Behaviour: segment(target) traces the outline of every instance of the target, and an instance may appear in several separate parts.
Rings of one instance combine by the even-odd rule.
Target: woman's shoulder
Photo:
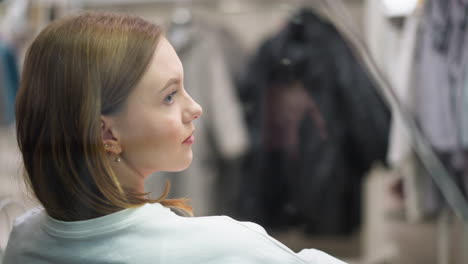
[[[169,209],[159,204],[148,204],[138,209],[126,210],[100,218],[81,222],[69,223],[50,222],[45,212],[39,208],[30,211],[17,219],[15,225],[16,233],[14,237],[16,243],[12,243],[7,253],[11,257],[21,255],[24,249],[36,251],[45,256],[48,254],[46,248],[63,244],[64,256],[71,254],[74,249],[71,245],[77,243],[84,251],[97,253],[89,256],[95,259],[102,258],[99,248],[116,248],[119,253],[118,258],[159,259],[169,263],[185,263],[189,260],[202,263],[341,263],[324,261],[332,258],[317,251],[308,251],[297,254],[278,241],[268,235],[262,227],[254,223],[238,221],[226,216],[185,217],[177,215]],[[78,243],[87,239],[91,243]],[[50,224],[52,228],[46,229]]]
[[[264,228],[257,224],[252,222],[238,221],[228,216],[222,215],[215,216],[189,217],[179,217],[179,223],[189,228],[201,233],[208,234],[217,237],[223,235],[227,235],[233,237],[249,237],[260,238],[266,236],[268,236]],[[176,226],[180,229],[180,224]]]
[[[44,219],[44,215],[45,213],[43,208],[41,207],[35,207],[25,212],[14,220],[13,225],[12,234],[15,233],[13,234],[20,235],[17,233],[24,233],[28,234],[31,229],[36,230],[37,230],[37,226],[41,224],[42,220]]]
[[[9,235],[7,246],[5,250],[5,259],[9,259],[6,257],[12,254],[15,255],[19,248],[27,242],[31,241],[31,236],[34,236],[41,232],[41,225],[43,221],[44,217],[44,209],[40,207],[30,209],[14,220],[13,227]],[[9,263],[6,260],[5,263]]]
[[[317,263],[338,264],[345,264],[345,263],[321,251],[313,249],[305,249],[298,253],[294,252],[282,243],[267,234],[264,228],[256,223],[250,222],[239,221],[227,216],[210,216],[208,217],[197,217],[183,219],[190,225],[192,230],[196,230],[193,237],[197,240],[197,244],[203,245],[204,242],[208,242],[207,245],[212,250],[222,252],[227,256],[232,255],[242,256],[249,260],[255,259],[256,263],[306,263],[313,264]]]

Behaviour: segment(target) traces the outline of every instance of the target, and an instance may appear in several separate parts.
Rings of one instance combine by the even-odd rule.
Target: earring
[[[118,163],[122,161],[121,160],[120,156],[116,156],[114,160],[114,161]]]
[[[106,149],[110,149],[108,148],[113,149],[116,147],[114,145],[104,144],[104,148]]]

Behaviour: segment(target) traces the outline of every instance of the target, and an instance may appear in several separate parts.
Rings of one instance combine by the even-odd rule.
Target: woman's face
[[[189,95],[184,89],[183,80],[184,76],[182,63],[173,48],[166,39],[162,37],[156,49],[148,70],[130,95],[125,109],[115,117],[112,123],[114,127],[113,133],[122,151],[120,155],[122,162],[141,175],[146,176],[157,171],[179,171],[187,168],[192,160],[192,150],[194,127],[193,120],[201,116],[202,109]]]

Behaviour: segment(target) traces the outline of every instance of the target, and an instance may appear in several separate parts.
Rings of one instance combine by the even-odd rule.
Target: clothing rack
[[[422,134],[410,112],[399,102],[395,93],[389,81],[386,77],[379,69],[376,63],[371,57],[369,49],[364,41],[364,37],[361,35],[347,10],[343,8],[343,4],[341,0],[327,0],[329,8],[328,13],[336,18],[343,18],[336,21],[338,28],[343,34],[349,38],[351,46],[354,47],[356,55],[359,56],[366,65],[381,89],[381,95],[396,106],[396,114],[401,116],[406,127],[413,140],[413,148],[416,153],[439,188],[453,211],[446,209],[440,214],[437,220],[437,228],[439,240],[437,242],[437,263],[442,264],[449,264],[451,257],[450,253],[451,243],[450,239],[451,227],[454,220],[453,214],[457,215],[462,221],[462,232],[460,241],[460,246],[462,263],[468,263],[468,254],[466,249],[468,246],[468,203],[442,163],[438,158]]]
[[[368,67],[371,73],[374,77],[380,88],[381,95],[393,104],[397,106],[396,113],[402,117],[408,131],[414,140],[413,147],[415,151],[439,188],[446,199],[449,205],[454,211],[456,215],[468,224],[468,203],[442,163],[437,157],[427,141],[422,134],[415,121],[408,109],[399,102],[395,93],[389,81],[379,69],[376,63],[371,56],[368,48],[361,33],[357,30],[354,22],[345,8],[342,0],[326,0],[327,4],[327,12],[331,17],[340,18],[335,21],[338,28],[344,35],[348,37],[351,45],[356,53]]]

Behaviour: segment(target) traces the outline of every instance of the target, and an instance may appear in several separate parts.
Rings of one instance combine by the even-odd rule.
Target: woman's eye
[[[177,92],[178,91],[175,91],[173,92],[166,97],[165,97],[164,101],[166,104],[170,104],[174,101],[174,97]]]

